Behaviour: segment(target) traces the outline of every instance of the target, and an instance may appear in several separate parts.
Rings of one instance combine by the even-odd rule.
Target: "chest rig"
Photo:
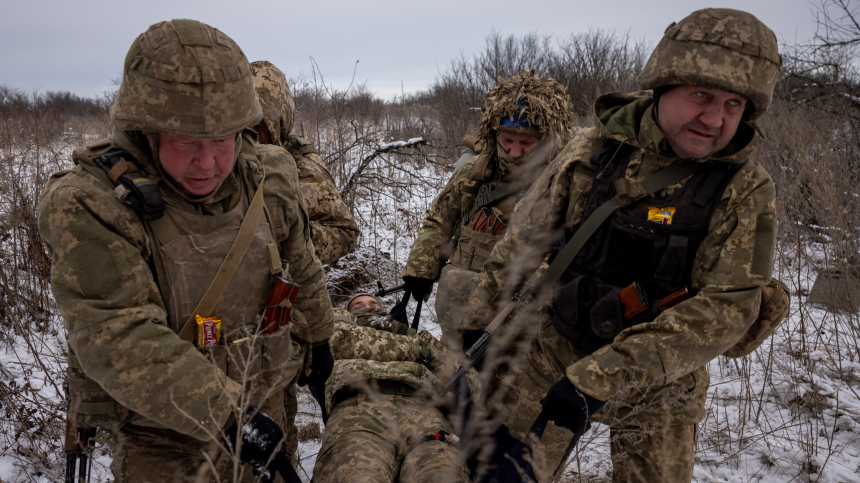
[[[457,267],[479,273],[495,244],[501,239],[511,212],[518,201],[522,198],[524,192],[523,183],[494,181],[480,185],[474,189],[474,201],[469,208],[465,209],[452,237],[450,251],[451,264]]]
[[[659,312],[657,306],[661,299],[691,286],[693,263],[700,244],[708,232],[711,219],[727,185],[741,165],[716,162],[700,163],[686,182],[667,196],[647,196],[617,210],[590,237],[554,288],[554,299],[549,311],[556,329],[586,353],[590,353],[609,343],[625,328],[654,319]],[[616,196],[616,185],[622,184],[634,147],[608,140],[603,148],[593,154],[590,161],[595,167],[595,177],[577,229],[602,205]],[[620,293],[626,287],[634,287],[647,309],[627,319]],[[574,231],[564,237],[568,240]]]

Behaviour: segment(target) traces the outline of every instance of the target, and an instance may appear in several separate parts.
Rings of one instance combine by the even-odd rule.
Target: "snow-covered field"
[[[792,292],[791,315],[775,335],[752,355],[738,360],[722,358],[710,362],[711,384],[706,417],[700,426],[694,482],[860,482],[860,353],[856,342],[860,324],[857,314],[837,314],[806,303],[807,295],[826,258],[827,245],[809,242],[800,247],[782,239],[775,267],[777,277],[787,282]],[[64,403],[62,386],[65,372],[65,328],[54,309],[47,323],[37,329],[36,319],[15,307],[3,305],[0,338],[0,483],[61,481],[65,460],[62,450]],[[358,287],[373,292],[378,278],[388,287],[398,283],[399,274],[425,210],[448,175],[428,163],[423,168],[384,172],[385,176],[405,183],[358,191],[355,211],[363,232],[359,256],[328,268],[333,279],[344,275],[359,265],[371,273]],[[568,463],[566,477],[573,481],[609,481],[610,462],[607,427],[596,424],[580,443]],[[312,437],[299,443],[300,475],[309,480],[321,440]],[[300,429],[321,422],[318,409],[308,393],[301,393],[298,422]],[[110,481],[108,449],[97,450],[91,481]],[[431,299],[422,312],[422,327],[439,336]],[[394,304],[397,294],[385,300]],[[380,164],[378,170],[391,169]]]

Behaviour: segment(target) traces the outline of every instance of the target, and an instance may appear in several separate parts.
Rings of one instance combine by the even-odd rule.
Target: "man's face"
[[[735,134],[744,112],[747,101],[744,97],[718,89],[685,85],[670,90],[660,97],[657,114],[657,123],[677,156],[684,158],[703,158],[718,152],[727,146]]]
[[[228,175],[232,169],[236,135],[232,134],[221,138],[211,139],[192,138],[158,133],[158,139],[159,159],[164,170],[171,176],[184,188],[194,195],[202,196],[214,193]]]
[[[375,297],[367,296],[359,296],[352,300],[346,310],[351,313],[359,309],[372,307],[377,306],[381,306],[379,302]]]
[[[506,152],[514,159],[518,158],[532,150],[538,143],[540,139],[534,136],[502,132],[498,132],[497,137],[499,143]]]

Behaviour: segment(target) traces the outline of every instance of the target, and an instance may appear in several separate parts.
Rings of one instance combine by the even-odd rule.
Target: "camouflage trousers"
[[[205,442],[168,429],[139,426],[132,423],[124,426],[116,433],[111,469],[116,483],[173,482],[255,482],[260,480],[253,474],[250,466],[242,464],[223,448],[217,439]],[[287,427],[284,399],[285,385],[293,384],[301,362],[295,355],[301,352],[297,343],[293,340],[291,357],[276,377],[264,374],[255,379],[256,387],[254,393],[260,395],[255,407],[278,423],[281,428]],[[288,448],[297,444],[286,435]],[[281,482],[281,477],[277,476],[275,482]]]
[[[410,397],[390,395],[378,395],[368,396],[362,393],[337,404],[331,411],[319,455],[314,468],[314,481],[318,483],[341,482],[386,482],[416,483],[469,482],[469,476],[465,460],[454,445],[437,440],[421,442],[424,437],[444,431],[451,434],[451,426],[436,408],[418,403]]]
[[[701,368],[666,385],[646,388],[632,388],[609,401],[603,410],[594,416],[593,421],[610,426],[610,444],[613,467],[612,482],[691,482],[694,461],[694,449],[698,423],[703,417],[709,379],[706,368]],[[564,368],[585,355],[577,350],[550,325],[542,324],[540,334],[515,382],[504,389],[516,391],[516,397],[506,395],[505,400],[516,399],[505,422],[514,434],[522,439],[528,431],[542,409],[540,402],[553,384],[565,376]],[[549,423],[535,454],[535,472],[540,481],[549,481],[562,473],[572,432]],[[579,451],[589,450],[580,446]]]

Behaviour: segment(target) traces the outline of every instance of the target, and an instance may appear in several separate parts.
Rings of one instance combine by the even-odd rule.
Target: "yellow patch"
[[[653,222],[668,225],[672,224],[672,219],[675,212],[677,208],[671,207],[664,207],[660,208],[656,207],[649,207],[648,219]]]

